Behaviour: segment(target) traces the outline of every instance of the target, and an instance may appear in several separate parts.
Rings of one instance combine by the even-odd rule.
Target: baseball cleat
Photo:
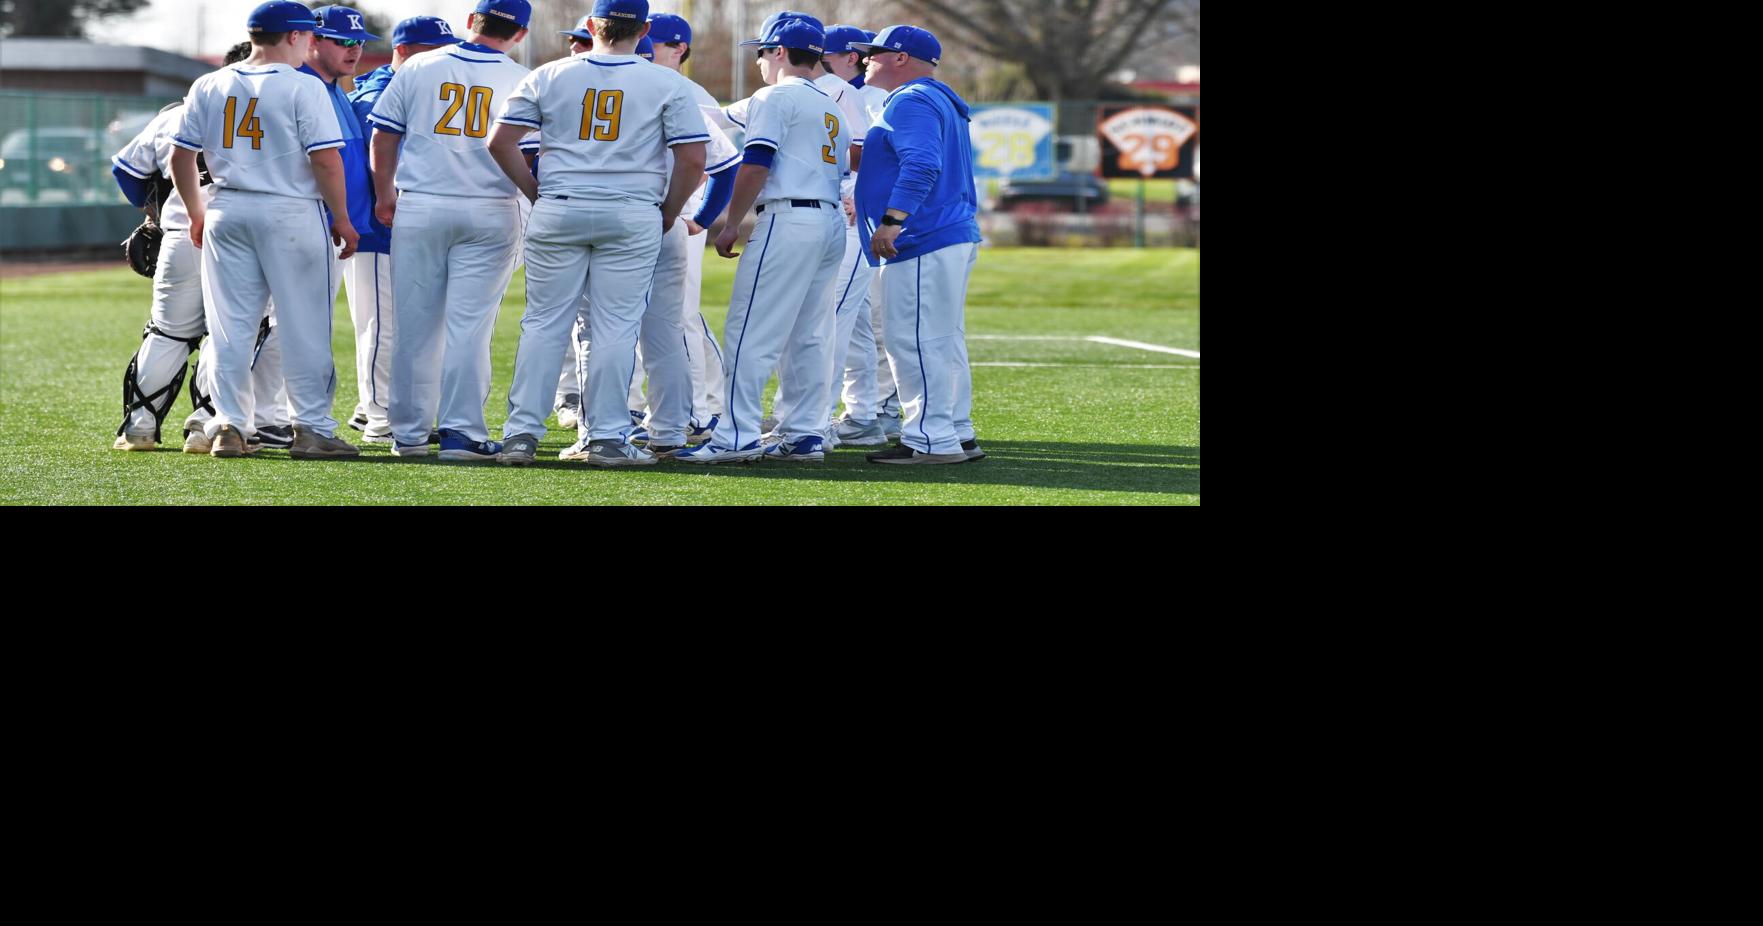
[[[266,447],[280,449],[285,449],[291,447],[293,443],[293,431],[290,425],[258,427],[257,432],[257,439]]]
[[[194,429],[185,431],[185,440],[183,446],[183,453],[208,455],[212,448],[212,442],[207,436],[202,428],[199,426]]]
[[[362,444],[373,444],[390,445],[395,443],[389,425],[372,427],[363,433],[361,440]]]
[[[882,413],[878,418],[882,425],[887,439],[892,440],[898,440],[902,430],[902,420],[897,410]]]
[[[792,441],[779,441],[768,444],[764,449],[764,458],[770,460],[784,460],[800,462],[814,462],[825,461],[824,440],[818,436],[809,435],[798,438]]]
[[[639,428],[643,427],[645,418],[645,414],[643,410],[637,409],[628,409],[633,426]]]
[[[903,444],[899,444],[884,451],[867,454],[866,459],[871,463],[916,465],[927,464],[953,464],[966,462],[969,458],[965,453],[937,454],[920,452]]]
[[[358,447],[335,437],[323,435],[295,425],[292,445],[289,449],[289,456],[295,459],[341,459],[358,457],[360,452]]]
[[[688,446],[684,444],[671,445],[650,443],[643,448],[658,460],[671,457]]]
[[[574,429],[579,426],[581,414],[580,394],[572,393],[565,396],[562,403],[556,407],[556,416],[560,429]]]
[[[505,436],[502,450],[496,459],[501,465],[520,466],[530,465],[535,462],[538,443],[537,438],[530,434],[523,433],[509,437]]]
[[[838,420],[834,434],[841,445],[860,446],[887,446],[888,438],[883,425],[879,420],[872,419],[866,422],[845,417]]]
[[[349,428],[359,431],[364,431],[368,425],[368,420],[365,413],[358,411],[348,423]]]
[[[112,445],[112,449],[126,451],[149,451],[155,449],[157,443],[152,432],[140,433],[125,432],[118,436]]]
[[[673,459],[683,462],[709,464],[738,462],[743,463],[750,463],[761,458],[765,452],[759,441],[754,441],[738,449],[717,447],[710,441],[675,453]]]
[[[720,415],[713,415],[707,424],[700,426],[694,424],[688,428],[687,439],[687,444],[698,444],[710,439],[720,419]]]
[[[599,439],[587,442],[579,441],[559,454],[560,459],[582,462],[595,467],[620,467],[653,465],[658,462],[658,458],[647,452],[630,444],[614,439]]]
[[[394,440],[392,450],[393,455],[402,458],[410,458],[427,457],[429,450],[427,444],[411,445],[398,444]]]
[[[504,447],[501,443],[490,441],[474,441],[461,432],[451,429],[442,429],[441,434],[440,450],[437,455],[441,460],[472,462],[495,462]]]
[[[222,425],[212,440],[210,455],[216,458],[239,458],[255,452],[262,448],[260,444],[248,443],[238,429],[230,425]]]
[[[961,448],[966,458],[965,462],[972,462],[985,458],[986,454],[979,446],[976,439],[970,439],[961,443]]]

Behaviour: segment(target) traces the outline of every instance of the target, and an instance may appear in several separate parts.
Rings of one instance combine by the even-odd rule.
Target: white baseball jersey
[[[889,92],[865,83],[863,87],[857,88],[857,92],[868,116],[871,126],[880,119],[886,103]]]
[[[177,146],[202,153],[217,190],[238,190],[317,200],[323,199],[308,157],[313,151],[344,147],[342,131],[324,83],[285,64],[251,65],[239,62],[198,78],[186,97],[184,113],[172,141]]]
[[[665,149],[673,145],[711,141],[689,80],[675,72],[634,55],[607,55],[591,52],[548,63],[527,75],[506,101],[497,121],[543,131],[539,183],[543,194],[658,203],[664,198],[671,164]]]
[[[520,192],[492,158],[486,145],[494,115],[530,71],[501,52],[484,46],[467,43],[412,57],[403,64],[378,97],[368,118],[377,128],[404,136],[394,183],[399,192],[415,192],[446,196],[507,199]]]
[[[137,179],[146,180],[159,173],[169,180],[171,176],[172,137],[181,123],[185,106],[179,104],[155,116],[144,129],[111,159],[114,165]],[[167,231],[186,231],[189,225],[188,213],[181,195],[173,188],[160,211],[160,227]],[[213,186],[204,186],[203,191],[204,202],[212,198]]]
[[[761,203],[782,199],[816,200],[836,204],[840,199],[840,179],[848,170],[848,146],[850,137],[842,110],[828,94],[805,79],[790,76],[753,94],[746,108],[746,146],[763,145],[777,152],[757,201]]]
[[[835,74],[825,73],[816,78],[812,83],[833,99],[843,113],[851,145],[862,147],[869,127],[880,112],[879,102],[871,112],[868,100],[861,96],[863,88],[856,88]],[[746,131],[753,97],[732,104],[720,111],[727,122]],[[885,103],[886,92],[877,91]]]
[[[720,112],[720,106],[712,96],[698,84],[688,80],[693,96],[705,118],[707,133],[711,136],[706,146],[705,174],[715,173],[738,164],[741,154],[732,141],[719,125],[712,121],[711,114]],[[704,181],[682,207],[681,214],[688,217],[695,214],[701,206],[708,184]],[[672,166],[670,158],[669,171]]]

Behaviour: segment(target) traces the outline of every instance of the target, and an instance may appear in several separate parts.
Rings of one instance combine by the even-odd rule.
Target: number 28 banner
[[[992,178],[1051,179],[1055,176],[1054,137],[1054,109],[1052,104],[1030,103],[1026,104],[976,104],[972,106],[970,130],[976,180]]]
[[[1101,151],[1101,175],[1105,177],[1129,177],[1133,176],[1192,179],[1199,127],[1196,109],[1190,107],[1133,106],[1103,108],[1098,115],[1098,132]]]

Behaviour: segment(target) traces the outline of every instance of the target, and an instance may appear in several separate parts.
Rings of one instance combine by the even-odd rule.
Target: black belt
[[[821,206],[820,201],[814,200],[805,200],[797,199],[788,201],[794,207],[817,208]],[[756,208],[756,214],[765,212],[765,205],[761,204]]]

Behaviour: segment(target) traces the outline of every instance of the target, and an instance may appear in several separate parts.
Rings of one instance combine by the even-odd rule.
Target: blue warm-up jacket
[[[374,199],[368,144],[371,133],[358,115],[349,98],[335,82],[325,81],[308,65],[302,65],[299,70],[320,80],[325,86],[334,108],[345,142],[341,152],[345,173],[347,202],[350,222],[360,235],[358,251],[389,253],[390,230],[373,219]]]
[[[955,244],[980,241],[969,129],[969,107],[949,86],[932,78],[921,78],[896,88],[888,97],[882,114],[867,134],[854,194],[862,252],[872,267],[881,263],[870,251],[870,238],[889,207],[909,213],[897,242],[898,260],[909,260]]]

